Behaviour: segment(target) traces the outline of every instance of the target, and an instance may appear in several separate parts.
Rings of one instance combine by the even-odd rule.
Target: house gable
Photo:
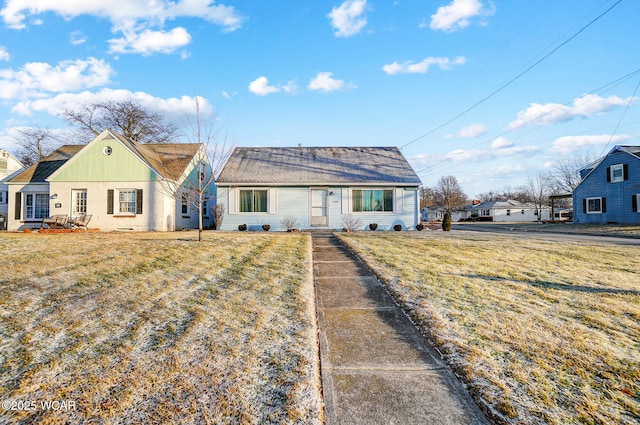
[[[136,154],[118,138],[107,130],[87,145],[70,160],[49,177],[48,182],[96,182],[109,181],[113,182],[150,181],[156,180],[157,174],[140,156]]]

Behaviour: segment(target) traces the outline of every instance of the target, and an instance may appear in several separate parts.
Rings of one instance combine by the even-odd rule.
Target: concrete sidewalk
[[[325,409],[326,424],[488,424],[486,418],[441,358],[408,319],[371,272],[362,264],[353,258],[339,240],[329,233],[312,233],[314,251],[313,256],[320,338],[321,369]]]

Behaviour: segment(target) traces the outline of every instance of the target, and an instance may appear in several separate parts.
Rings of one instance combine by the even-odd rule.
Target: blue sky
[[[63,133],[67,127],[57,114],[90,101],[132,99],[181,123],[195,110],[194,96],[200,96],[202,109],[234,146],[399,146],[426,186],[433,186],[442,175],[455,175],[468,196],[526,183],[526,178],[549,170],[559,158],[588,151],[598,156],[616,144],[640,144],[640,28],[640,3],[635,0],[544,0],[536,1],[436,0],[262,1],[158,0],[5,0],[0,11],[0,146],[14,150],[16,130],[35,125]]]

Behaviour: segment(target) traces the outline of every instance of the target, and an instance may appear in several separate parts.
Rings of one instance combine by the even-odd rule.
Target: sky
[[[526,184],[527,178],[552,170],[555,162],[577,154],[603,155],[617,144],[640,145],[640,3],[636,0],[549,0],[527,1],[499,0],[365,0],[329,1],[307,0],[238,1],[184,0],[3,0],[0,12],[0,147],[15,152],[17,131],[34,126],[65,134],[70,130],[59,114],[90,102],[109,100],[133,100],[186,128],[194,120],[197,97],[202,119],[214,125],[221,142],[234,146],[398,146],[426,186],[434,186],[442,176],[454,175],[468,196]]]

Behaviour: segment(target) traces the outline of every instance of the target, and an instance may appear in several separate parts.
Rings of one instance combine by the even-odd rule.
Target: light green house
[[[45,217],[56,215],[78,216],[82,214],[91,215],[90,227],[102,230],[168,231],[198,227],[197,203],[192,188],[196,187],[199,178],[207,178],[211,171],[203,144],[139,144],[110,130],[106,130],[85,146],[65,145],[41,161],[8,181],[10,198],[14,200],[13,205],[9,205],[9,230],[17,230],[27,227],[39,227]],[[215,188],[212,183],[204,192],[202,207],[205,227],[212,224],[209,209],[213,202]]]

